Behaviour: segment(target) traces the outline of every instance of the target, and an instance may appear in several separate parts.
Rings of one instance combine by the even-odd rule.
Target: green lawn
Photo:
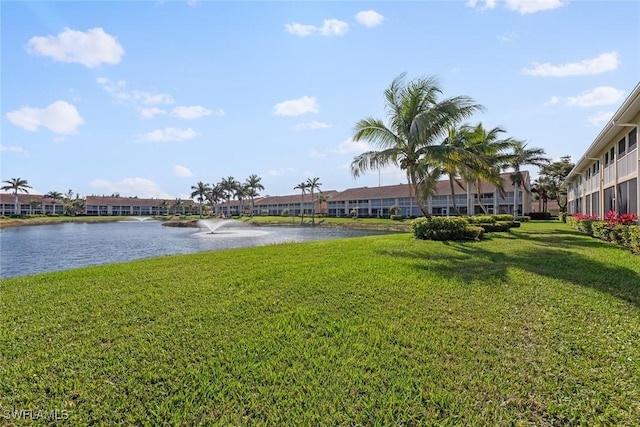
[[[454,243],[415,241],[409,233],[299,244],[288,244],[160,258],[0,281],[0,423],[47,424],[45,420],[10,420],[10,410],[64,411],[67,425],[369,425],[637,425],[640,421],[640,257],[577,233],[559,222],[526,224],[510,233],[490,234],[485,241]]]

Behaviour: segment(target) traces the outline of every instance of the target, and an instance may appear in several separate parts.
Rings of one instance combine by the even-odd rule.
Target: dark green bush
[[[602,221],[596,221],[591,224],[591,226],[592,236],[599,239],[604,240],[609,240],[609,230],[606,223]]]
[[[465,237],[465,229],[469,222],[465,218],[457,217],[431,217],[429,218],[419,218],[411,222],[411,229],[415,238],[425,240],[437,240],[441,241],[448,240],[463,240]]]
[[[640,226],[629,226],[630,232],[630,243],[631,251],[637,254],[640,254]]]
[[[513,215],[509,214],[497,214],[492,216],[497,220],[495,221],[512,221],[513,219]]]
[[[531,220],[531,217],[529,216],[516,216],[515,219],[517,221],[523,222],[527,222]]]
[[[532,212],[527,215],[533,220],[550,220],[551,218],[551,213],[549,212]]]
[[[610,235],[611,241],[617,245],[625,247],[631,249],[631,231],[629,226],[623,225],[616,225],[610,230]]]
[[[403,220],[405,218],[401,215],[397,215],[393,214],[395,215],[390,215],[390,219],[392,220],[399,221]]]
[[[465,227],[465,237],[466,239],[475,240],[481,240],[484,234],[484,228],[480,226],[470,225],[469,225]]]
[[[595,220],[591,219],[585,219],[583,220],[579,220],[577,223],[577,229],[582,232],[590,236],[594,236],[593,235],[592,227],[594,222],[596,222]]]
[[[497,221],[496,223],[492,224],[480,224],[480,226],[484,229],[485,233],[498,232],[507,232],[511,228],[513,221]]]
[[[496,222],[496,220],[495,216],[489,215],[474,215],[476,216],[472,216],[465,218],[468,220],[469,224],[491,224]]]

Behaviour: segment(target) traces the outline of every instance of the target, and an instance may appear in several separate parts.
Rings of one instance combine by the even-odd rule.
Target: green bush
[[[579,220],[576,225],[578,230],[590,236],[593,236],[592,226],[594,222],[597,222],[595,220],[591,219],[582,219],[584,220]]]
[[[289,216],[289,211],[290,213],[289,209],[283,209],[281,212],[281,216],[285,217],[288,216]]]
[[[610,230],[610,235],[611,241],[617,245],[625,247],[631,249],[631,231],[629,226],[623,225],[616,225]]]
[[[551,213],[549,212],[532,212],[527,215],[533,220],[551,220]]]
[[[390,219],[396,221],[400,221],[404,219],[405,218],[401,215],[397,215],[393,214],[395,215],[390,215]]]
[[[471,225],[469,225],[465,227],[465,237],[466,239],[475,240],[481,240],[485,232],[483,227],[479,226]]]
[[[467,218],[455,217],[431,217],[429,218],[419,218],[411,222],[411,230],[415,238],[425,240],[436,240],[440,241],[453,240],[463,240],[465,237],[465,229],[468,224]]]
[[[484,229],[485,233],[498,232],[507,232],[511,228],[513,221],[498,221],[492,224],[480,224],[480,226]]]
[[[631,251],[637,254],[640,254],[640,226],[629,226],[630,232],[630,245]]]
[[[509,214],[497,214],[492,216],[495,218],[495,221],[512,221],[513,219],[513,215]]]
[[[517,221],[523,222],[527,222],[531,220],[531,217],[529,216],[516,216],[515,219]]]
[[[475,215],[477,216],[472,216],[465,218],[468,220],[469,224],[491,224],[496,222],[496,220],[495,216],[491,215]]]
[[[591,225],[592,236],[599,239],[604,240],[609,240],[609,229],[606,222],[600,221],[594,221]]]

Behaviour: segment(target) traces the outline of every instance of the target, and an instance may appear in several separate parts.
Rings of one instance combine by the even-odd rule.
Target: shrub
[[[629,226],[630,232],[630,245],[631,251],[637,254],[640,254],[640,226],[635,225],[637,226]]]
[[[465,227],[465,232],[464,234],[466,239],[475,240],[481,240],[483,236],[485,231],[483,227],[479,226],[471,225],[469,225]]]
[[[484,230],[486,233],[497,232],[507,232],[511,228],[513,221],[498,221],[492,224],[480,224],[480,225]]]
[[[469,223],[472,224],[491,224],[496,222],[496,220],[495,216],[489,215],[478,215],[474,216],[471,216],[466,218]]]
[[[523,222],[527,222],[531,220],[531,217],[529,216],[516,216],[515,219],[517,221]]]
[[[599,239],[604,240],[609,240],[609,230],[607,226],[607,223],[602,221],[594,221],[591,226],[592,232],[592,236]]]
[[[290,209],[283,209],[281,212],[281,216],[283,216],[284,217],[289,216],[290,211],[288,210]]]
[[[550,220],[551,216],[550,212],[532,212],[527,215],[533,220]]]
[[[512,221],[513,219],[513,215],[509,214],[497,214],[492,216],[497,220],[495,221]]]
[[[269,211],[267,209],[264,209],[260,210],[260,215],[264,216],[268,216],[269,215]]]
[[[626,247],[631,249],[631,240],[630,227],[625,225],[618,225],[613,226],[610,232],[610,238],[612,242],[620,246]]]
[[[397,215],[395,214],[390,216],[390,219],[396,221],[400,221],[404,219],[405,218],[401,215]]]
[[[465,218],[457,217],[431,217],[429,218],[420,218],[411,222],[411,229],[415,238],[425,240],[437,240],[441,241],[450,240],[463,240],[465,237],[465,229],[469,222]]]

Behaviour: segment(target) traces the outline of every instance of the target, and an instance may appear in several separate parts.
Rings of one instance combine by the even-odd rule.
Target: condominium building
[[[108,215],[129,216],[148,216],[168,214],[198,213],[198,205],[191,199],[184,200],[176,199],[142,199],[135,197],[119,197],[87,196],[86,201],[85,215],[89,215],[110,216]]]
[[[16,213],[15,204],[15,194],[3,193],[0,196],[0,215],[4,216],[19,215],[40,215],[44,214],[51,215],[60,215],[64,214],[64,206],[61,200],[55,201],[42,195],[18,194],[18,209]]]
[[[639,165],[640,158],[638,154],[638,127],[640,123],[640,82],[605,126],[577,163],[565,180],[568,193],[567,198],[567,210],[569,214],[580,213],[594,215],[602,220],[608,212],[613,210],[620,214],[629,213],[640,214],[640,189],[638,185]]]

